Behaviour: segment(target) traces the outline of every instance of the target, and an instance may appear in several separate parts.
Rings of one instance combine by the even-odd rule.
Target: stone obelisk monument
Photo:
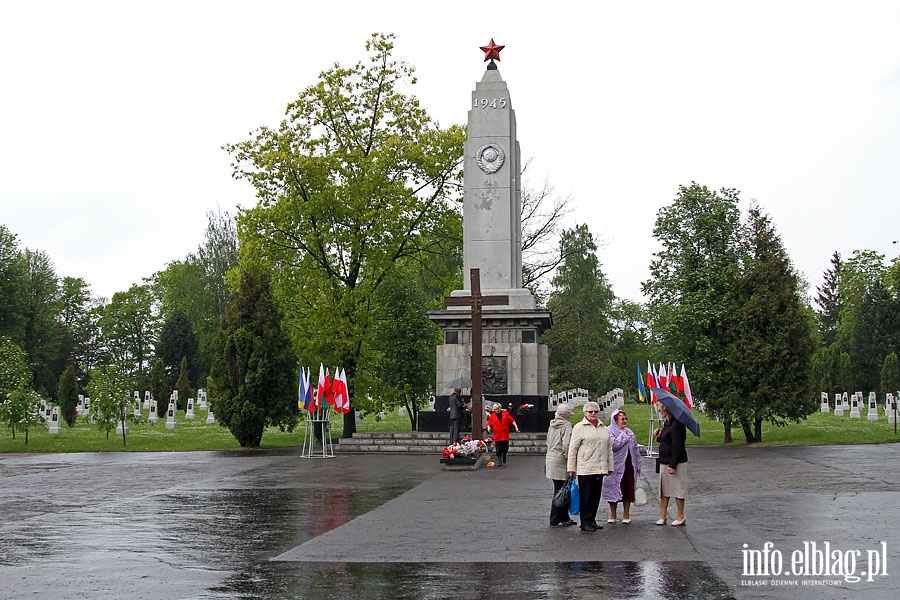
[[[516,134],[516,118],[507,84],[503,80],[495,63],[503,46],[497,46],[492,39],[490,45],[483,47],[487,69],[472,94],[468,112],[468,136],[465,144],[463,225],[464,229],[463,289],[453,292],[447,310],[429,312],[429,318],[444,329],[444,343],[437,347],[437,367],[435,413],[420,413],[420,429],[436,431],[448,426],[447,405],[450,392],[446,383],[460,377],[481,378],[485,407],[497,402],[512,410],[522,430],[545,430],[550,417],[547,411],[549,391],[548,350],[539,338],[552,324],[550,312],[536,309],[535,299],[529,290],[522,287],[520,150]],[[480,279],[480,293],[495,300],[481,307],[481,373],[472,373],[471,363],[473,335],[471,273],[476,269]],[[532,404],[536,409],[532,414],[517,413],[521,404]]]

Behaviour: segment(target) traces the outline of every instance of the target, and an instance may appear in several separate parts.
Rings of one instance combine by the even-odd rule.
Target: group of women
[[[597,522],[597,514],[601,499],[609,504],[607,523],[616,523],[618,519],[617,504],[622,503],[622,524],[631,524],[631,510],[642,467],[642,461],[635,435],[627,426],[628,416],[623,410],[616,410],[612,415],[610,427],[606,427],[599,417],[599,404],[587,401],[583,409],[584,418],[574,425],[570,422],[573,412],[568,404],[559,404],[549,427],[547,437],[546,476],[554,482],[554,494],[566,483],[567,477],[576,477],[579,491],[580,530],[584,532],[592,532],[603,528]],[[670,415],[661,403],[658,407],[664,424],[653,432],[659,442],[658,461],[660,500],[660,517],[656,524],[665,526],[670,498],[676,499],[677,515],[671,526],[685,525],[684,502],[687,486],[687,456],[685,448],[686,431],[684,426]],[[551,502],[550,526],[568,526],[576,524],[570,517],[567,509],[558,507]]]

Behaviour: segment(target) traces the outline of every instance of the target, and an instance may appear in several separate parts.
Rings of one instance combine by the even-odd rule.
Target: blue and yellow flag
[[[640,363],[637,363],[637,373],[638,391],[639,399],[642,403],[646,402],[646,391],[644,386]]]

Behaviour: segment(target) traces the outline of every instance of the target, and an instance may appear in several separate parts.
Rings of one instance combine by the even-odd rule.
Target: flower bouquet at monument
[[[473,440],[468,434],[458,442],[450,445],[444,449],[442,459],[458,459],[475,460],[482,454],[488,450],[488,444],[483,440]]]
[[[535,409],[533,404],[523,404],[519,406],[519,411],[522,412],[531,412]]]

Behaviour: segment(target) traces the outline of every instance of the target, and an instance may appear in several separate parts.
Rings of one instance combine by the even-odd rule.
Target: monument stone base
[[[484,400],[486,406],[498,402],[505,408],[513,407],[511,414],[522,432],[534,432],[545,433],[554,415],[553,411],[548,410],[548,398],[533,396],[486,396]],[[435,411],[422,411],[418,412],[417,430],[425,432],[449,432],[449,414],[447,410],[449,402],[449,396],[437,396],[435,400]],[[471,414],[466,414],[460,425],[460,433],[466,432],[471,433]],[[522,411],[517,408],[524,404],[532,404],[535,408],[529,411]]]

